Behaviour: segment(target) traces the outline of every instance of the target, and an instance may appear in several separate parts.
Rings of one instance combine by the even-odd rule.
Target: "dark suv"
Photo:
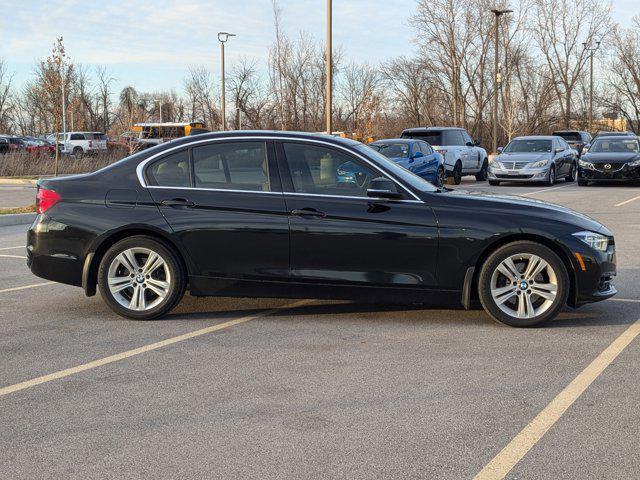
[[[553,132],[552,135],[561,137],[568,143],[570,147],[576,150],[578,154],[578,156],[582,155],[583,150],[585,146],[589,144],[592,139],[591,135],[587,131],[567,130]]]

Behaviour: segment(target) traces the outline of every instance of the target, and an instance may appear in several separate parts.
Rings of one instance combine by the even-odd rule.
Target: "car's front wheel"
[[[575,163],[572,163],[569,174],[565,179],[566,182],[573,182],[576,180],[577,174],[577,168]]]
[[[436,174],[435,185],[436,187],[441,188],[444,186],[446,178],[446,174],[444,166],[439,166]]]
[[[555,167],[556,166],[552,165],[549,170],[546,182],[545,182],[547,186],[552,186],[555,184],[556,180],[556,174]]]
[[[106,252],[101,261],[98,273],[98,281],[100,292],[104,300],[113,311],[125,317],[143,320],[157,318],[169,312],[183,297],[186,285],[186,276],[182,264],[174,251],[162,242],[147,236],[134,236],[117,242]]]
[[[569,276],[562,260],[550,249],[544,245],[528,241],[516,241],[502,247],[491,254],[482,266],[478,282],[480,300],[486,311],[496,320],[507,325],[518,327],[532,326],[553,319],[567,302],[569,290]]]

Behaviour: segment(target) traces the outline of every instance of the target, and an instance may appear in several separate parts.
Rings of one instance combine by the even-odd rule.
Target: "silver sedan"
[[[564,179],[569,182],[576,180],[578,155],[561,137],[551,136],[524,136],[515,138],[503,149],[498,149],[500,153],[489,162],[488,180],[491,185],[498,185],[502,182],[543,182],[548,185],[552,185],[559,179]]]

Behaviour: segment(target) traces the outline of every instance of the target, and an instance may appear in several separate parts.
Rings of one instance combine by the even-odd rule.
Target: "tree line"
[[[358,138],[394,136],[407,126],[454,125],[464,127],[488,145],[492,129],[491,103],[499,95],[499,144],[517,135],[547,133],[556,128],[588,128],[589,78],[589,49],[599,45],[595,54],[596,76],[594,96],[595,118],[626,119],[631,130],[638,131],[640,120],[640,15],[627,28],[613,23],[607,0],[448,0],[419,0],[406,22],[414,29],[415,47],[405,49],[414,52],[374,64],[348,61],[344,48],[334,52],[334,104],[332,114],[335,129],[356,134]],[[15,85],[8,64],[0,59],[0,133],[41,134],[62,130],[62,86],[66,91],[67,129],[104,131],[115,136],[130,130],[133,123],[159,120],[161,109],[163,121],[204,121],[210,129],[220,129],[220,78],[203,66],[192,66],[186,73],[182,84],[169,91],[142,92],[130,85],[116,93],[114,79],[106,67],[88,68],[69,60],[62,37],[54,43],[51,55],[35,66],[33,77],[25,85]],[[281,14],[277,0],[273,0],[274,37],[266,64],[244,58],[227,68],[227,120],[229,128],[323,131],[325,114],[325,59],[323,43],[302,32],[292,36],[281,30]],[[496,34],[492,9],[509,7],[514,11],[499,18],[499,89],[495,90],[493,62]]]

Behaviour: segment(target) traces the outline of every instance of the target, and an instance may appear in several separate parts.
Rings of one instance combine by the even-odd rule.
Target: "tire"
[[[577,182],[579,187],[580,186],[588,186],[589,184],[589,182],[587,180],[580,178],[578,178]]]
[[[488,159],[484,159],[483,164],[480,171],[475,175],[476,180],[479,181],[486,181],[488,177]]]
[[[457,185],[461,185],[462,173],[462,166],[459,160],[455,165],[452,174],[452,178],[453,184]]]
[[[122,316],[138,320],[149,320],[163,316],[176,306],[183,297],[186,287],[186,273],[178,255],[171,247],[160,241],[148,236],[143,235],[131,237],[118,241],[107,251],[101,260],[98,273],[98,285],[102,298],[113,311]],[[156,255],[151,265],[147,263],[152,254]],[[136,265],[131,265],[131,254]],[[143,270],[150,267],[148,274]]]
[[[489,184],[489,185],[494,186],[498,186],[502,183],[500,181],[492,180],[488,180]]]
[[[83,156],[84,152],[82,148],[83,147],[74,147],[72,151],[72,155],[77,158],[81,158]]]
[[[446,173],[444,167],[445,166],[439,166],[436,174],[435,185],[437,188],[441,188],[444,186],[446,179]]]
[[[575,162],[573,162],[568,176],[564,178],[566,182],[573,182],[576,180],[577,174],[577,167]]]
[[[549,173],[547,179],[544,183],[548,186],[552,186],[555,184],[556,178],[555,170],[555,166],[552,165],[549,170]]]
[[[484,308],[491,317],[501,323],[515,327],[529,327],[554,319],[567,302],[570,284],[568,272],[564,264],[555,252],[543,245],[529,241],[515,241],[499,248],[488,257],[481,268],[478,284],[479,297]],[[528,266],[534,269],[532,279],[527,272]],[[535,266],[542,267],[537,274]],[[511,274],[514,266],[518,271]],[[545,264],[538,263],[541,259]]]

